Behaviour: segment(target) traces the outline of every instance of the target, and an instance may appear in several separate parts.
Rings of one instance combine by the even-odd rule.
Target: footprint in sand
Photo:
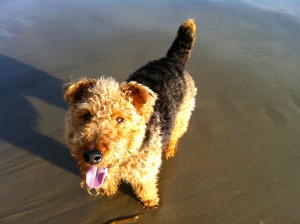
[[[269,106],[267,107],[266,107],[265,111],[268,116],[271,120],[271,121],[277,125],[284,125],[287,121],[287,120],[284,114],[281,112],[276,108]]]

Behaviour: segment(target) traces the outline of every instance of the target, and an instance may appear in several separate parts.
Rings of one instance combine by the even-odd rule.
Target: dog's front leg
[[[106,179],[103,185],[101,186],[100,193],[105,196],[111,196],[115,194],[118,190],[120,182],[120,178],[115,174],[110,174]]]
[[[132,183],[133,188],[137,196],[143,204],[145,208],[154,208],[158,207],[159,203],[158,189],[157,186],[157,180],[156,176],[154,176],[149,179],[145,179],[142,181],[135,181],[135,183]]]

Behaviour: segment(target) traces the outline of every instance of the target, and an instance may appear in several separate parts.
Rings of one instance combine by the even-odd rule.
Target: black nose
[[[92,165],[97,164],[100,162],[103,156],[103,153],[101,151],[95,150],[85,150],[83,153],[84,160],[88,163]]]

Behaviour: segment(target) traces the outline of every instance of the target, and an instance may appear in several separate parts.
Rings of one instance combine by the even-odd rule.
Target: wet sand
[[[0,223],[109,223],[115,219],[142,213],[137,223],[300,223],[300,74],[300,5],[291,0],[280,4],[275,1],[221,1],[163,1],[139,2],[111,1],[24,1],[11,1],[5,0],[0,3],[0,121]],[[62,99],[61,87],[67,77],[79,78],[83,76],[98,77],[102,75],[110,75],[123,82],[129,74],[148,61],[162,57],[172,42],[180,23],[190,17],[195,18],[198,28],[196,45],[187,67],[194,78],[198,88],[197,107],[192,117],[188,133],[181,140],[176,158],[163,162],[159,182],[161,205],[158,209],[144,210],[132,193],[130,187],[123,185],[117,195],[112,197],[93,197],[79,187],[80,179],[77,168],[64,143],[63,131],[66,106]]]

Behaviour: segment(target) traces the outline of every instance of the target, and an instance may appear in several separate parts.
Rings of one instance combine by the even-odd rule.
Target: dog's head
[[[129,157],[137,153],[143,142],[145,135],[146,125],[153,113],[153,108],[157,97],[155,93],[148,88],[135,82],[123,83],[120,86],[116,81],[111,78],[101,78],[99,79],[81,79],[75,82],[71,82],[64,85],[64,98],[69,106],[66,118],[66,125],[65,134],[72,156],[76,158],[78,164],[84,181],[89,189],[93,188],[97,189],[101,187],[109,173],[109,168],[121,166]]]

